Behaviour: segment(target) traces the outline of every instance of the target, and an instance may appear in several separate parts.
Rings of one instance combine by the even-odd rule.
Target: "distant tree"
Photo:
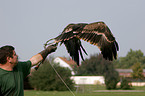
[[[141,50],[137,50],[135,51],[131,49],[130,50],[125,57],[121,57],[113,62],[113,63],[116,69],[117,68],[126,68],[124,69],[128,68],[132,68],[130,67],[134,65],[134,63],[140,62],[141,64],[141,66],[142,64],[144,69],[145,67],[145,57],[142,51]]]
[[[112,70],[108,71],[104,74],[105,80],[106,88],[110,90],[111,89],[116,89],[116,86],[120,79],[119,80],[119,75],[117,71],[114,70],[110,71]]]
[[[123,89],[131,89],[132,88],[131,81],[128,80],[124,77],[120,78],[122,79],[121,82],[120,88]]]
[[[119,76],[117,70],[116,72],[111,61],[107,60],[105,60],[101,54],[94,54],[96,55],[92,55],[89,59],[85,59],[85,62],[84,60],[79,68],[78,66],[77,74],[75,75],[97,75],[95,76],[99,75],[103,75],[105,78],[105,82],[107,90],[108,89],[115,89],[116,87],[116,85],[119,81]]]
[[[136,63],[132,66],[133,73],[131,73],[132,77],[137,80],[143,80],[144,79],[143,70],[141,66],[141,63],[138,62]]]
[[[29,79],[30,83],[32,86],[33,87],[37,90],[50,91],[56,90],[57,91],[64,91],[68,90],[61,80],[60,79],[56,74],[55,72],[48,61],[45,61],[45,63],[41,65],[37,71],[32,72],[32,73]],[[74,84],[72,80],[70,79],[71,75],[71,71],[67,68],[61,67],[57,64],[53,64],[53,65],[57,71],[69,87],[72,89],[74,88]]]
[[[84,59],[86,60],[82,62],[81,67],[80,65],[77,69],[77,74],[75,75],[104,75],[104,74],[107,70],[111,70],[109,69],[114,67],[113,66],[112,62],[109,61],[104,59],[101,54],[96,54],[89,57],[91,58],[88,59]]]

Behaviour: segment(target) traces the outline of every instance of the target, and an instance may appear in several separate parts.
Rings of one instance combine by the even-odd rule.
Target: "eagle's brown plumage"
[[[88,24],[84,23],[74,24],[69,24],[58,37],[54,38],[55,39],[55,43],[57,43],[61,42],[61,44],[64,43],[66,47],[68,52],[74,61],[76,61],[78,66],[79,66],[79,53],[84,61],[82,54],[81,49],[87,54],[82,45],[80,39],[84,39],[82,40],[89,42],[91,44],[98,46],[98,47],[103,55],[104,58],[112,61],[114,57],[116,60],[117,56],[117,51],[119,51],[118,43],[116,42],[115,38],[108,27],[107,26],[104,22],[97,22]]]

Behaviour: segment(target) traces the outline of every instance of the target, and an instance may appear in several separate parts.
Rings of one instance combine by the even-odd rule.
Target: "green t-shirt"
[[[31,61],[26,61],[28,62],[18,62],[18,63],[13,69],[13,71],[7,71],[0,68],[0,96],[24,96],[23,85],[23,81],[26,76],[30,73],[31,65]]]

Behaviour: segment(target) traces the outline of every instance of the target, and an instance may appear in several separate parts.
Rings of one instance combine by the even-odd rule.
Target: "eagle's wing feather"
[[[82,53],[82,49],[87,56],[87,53],[83,47],[80,40],[79,39],[78,37],[77,39],[78,32],[81,32],[84,26],[88,24],[69,24],[58,37],[55,38],[56,43],[57,42],[61,42],[61,44],[64,43],[64,45],[65,45],[68,52],[74,61],[77,62],[78,67],[79,65],[79,53],[83,61],[84,59]]]
[[[115,40],[115,39],[110,30],[104,22],[94,22],[96,23],[92,23],[87,25],[83,28],[82,32],[78,32],[80,33],[77,35],[79,39],[83,39],[85,41],[89,42],[94,45],[98,46],[98,47],[103,55],[104,58],[106,59],[113,60],[113,56],[116,60],[117,56],[117,52],[119,49],[118,44]]]
[[[64,41],[64,43],[68,52],[72,58],[77,64],[79,67],[79,53],[82,58],[83,61],[84,59],[82,55],[81,46],[80,48],[81,44],[80,40],[76,38],[73,38],[67,41]]]
[[[66,26],[61,34],[55,38],[56,42],[63,42],[67,40],[67,41],[77,36],[79,32],[81,32],[83,28],[84,27],[86,27],[84,26],[88,24],[82,23],[79,24],[70,24]]]

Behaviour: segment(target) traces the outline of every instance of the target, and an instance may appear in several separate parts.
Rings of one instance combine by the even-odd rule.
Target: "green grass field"
[[[130,91],[137,90],[143,90],[144,92],[94,92],[92,91],[99,90],[105,90],[105,87],[103,86],[83,86],[81,87],[85,89],[86,90],[76,92],[76,91],[73,92],[75,95],[76,96],[145,96],[145,90],[145,86],[141,87],[132,87],[134,88]],[[71,92],[67,91],[41,91],[29,90],[25,90],[24,92],[24,96],[73,96],[71,93]]]
[[[78,93],[74,92],[75,94],[75,96],[145,96],[145,92],[93,92],[85,93],[87,92],[83,93]],[[25,91],[25,95],[23,96],[74,96],[68,91],[62,92],[52,91]]]

